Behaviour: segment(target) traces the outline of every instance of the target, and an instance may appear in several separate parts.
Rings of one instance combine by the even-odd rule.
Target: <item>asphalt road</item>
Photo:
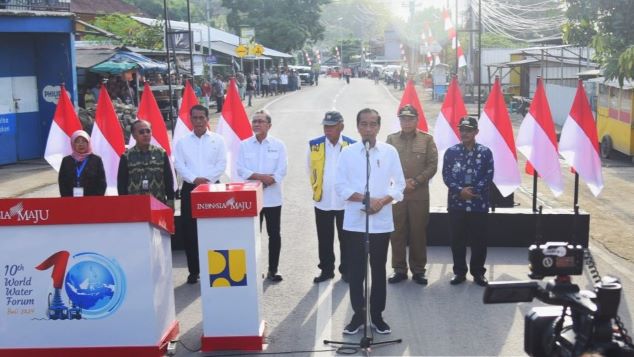
[[[273,126],[270,133],[286,143],[289,154],[289,171],[284,183],[284,203],[282,211],[282,248],[280,269],[285,281],[275,285],[264,282],[263,317],[268,325],[266,331],[268,344],[265,352],[276,354],[295,351],[292,355],[336,355],[334,351],[316,352],[332,349],[321,342],[325,339],[359,342],[361,335],[342,336],[341,331],[352,315],[347,286],[338,276],[328,283],[313,284],[312,279],[317,273],[317,245],[310,189],[306,172],[307,140],[321,134],[320,121],[325,111],[335,109],[343,113],[346,127],[343,133],[356,138],[355,115],[361,108],[372,107],[382,114],[381,140],[399,127],[395,114],[398,101],[387,88],[365,79],[353,79],[349,85],[338,79],[322,78],[318,87],[304,87],[300,91],[276,98],[265,106],[273,117]],[[483,289],[470,281],[458,286],[450,286],[452,261],[449,247],[430,247],[428,271],[429,285],[423,288],[410,280],[396,285],[388,285],[387,306],[384,316],[394,332],[388,336],[375,336],[377,341],[393,338],[403,339],[403,343],[373,348],[371,355],[523,355],[524,314],[541,303],[488,305],[482,303]],[[600,199],[589,198],[588,189],[582,187],[581,207],[591,212],[591,235],[618,235],[632,238],[632,202],[634,170],[630,163],[615,161],[614,167],[604,169],[607,187]],[[186,350],[199,348],[202,331],[199,285],[184,285],[187,273],[184,252],[174,252],[174,279],[177,317],[182,329],[176,356],[198,356],[202,354]],[[634,239],[622,239],[610,244],[593,240],[590,245],[601,273],[619,276],[625,288],[619,310],[626,327],[633,330],[630,306],[634,306],[634,264],[618,256],[634,255]],[[518,248],[490,248],[487,262],[489,280],[525,280],[528,272],[527,250]],[[542,185],[539,198],[543,204],[555,207],[572,206],[570,195],[555,200]],[[439,178],[432,181],[432,206],[445,205],[446,189]],[[523,206],[529,207],[531,180],[526,177],[516,199]],[[424,109],[432,129],[440,105],[431,104]],[[55,188],[48,186],[27,196],[55,195]],[[591,279],[587,273],[574,280],[584,288],[590,287]],[[598,231],[594,228],[595,219],[607,227]],[[265,254],[267,236],[263,234],[263,248]],[[205,355],[218,355],[227,353],[210,353]]]

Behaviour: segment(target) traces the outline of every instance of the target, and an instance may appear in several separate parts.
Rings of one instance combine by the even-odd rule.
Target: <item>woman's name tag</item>
[[[82,187],[73,187],[73,197],[83,197],[84,195],[84,188]]]

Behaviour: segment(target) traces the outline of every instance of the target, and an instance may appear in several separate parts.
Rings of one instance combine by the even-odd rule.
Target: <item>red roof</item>
[[[144,15],[143,11],[133,5],[128,4],[121,0],[100,0],[96,1],[92,0],[72,0],[70,8],[72,13],[82,14],[105,15],[115,13],[121,13],[131,15]]]

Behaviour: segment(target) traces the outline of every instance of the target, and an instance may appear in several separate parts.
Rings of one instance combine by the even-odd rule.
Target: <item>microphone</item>
[[[368,152],[370,149],[370,141],[368,139],[364,139],[363,141],[366,152]]]

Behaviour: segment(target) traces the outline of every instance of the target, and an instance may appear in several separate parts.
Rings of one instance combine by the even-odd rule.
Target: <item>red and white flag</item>
[[[150,123],[152,130],[152,135],[151,144],[163,148],[169,157],[171,157],[172,153],[168,134],[164,119],[150,87],[146,81],[137,114],[137,119],[146,121]],[[135,145],[135,139],[130,135],[129,144],[130,148]]]
[[[441,170],[445,151],[456,144],[460,143],[460,137],[458,129],[458,125],[461,118],[467,115],[467,113],[456,77],[454,76],[448,88],[448,92],[444,101],[442,107],[435,124],[433,136],[438,150],[438,166]]]
[[[416,91],[414,83],[412,80],[408,80],[406,85],[399,105],[398,110],[404,106],[408,104],[413,106],[417,110],[418,114],[418,123],[417,128],[425,132],[429,132],[428,126],[424,112],[420,101]]]
[[[479,131],[476,141],[489,148],[492,152],[494,160],[494,176],[493,181],[502,195],[506,197],[515,191],[521,183],[521,179],[518,167],[516,150],[512,126],[509,114],[503,96],[499,78],[496,78],[494,85],[482,112],[479,121]]]
[[[579,175],[586,183],[594,196],[598,196],[604,186],[603,181],[597,130],[594,118],[581,80],[579,80],[576,94],[569,114],[562,129],[559,144],[559,150],[564,159]]]
[[[444,28],[448,32],[448,36],[451,41],[452,45],[452,49],[454,49],[457,51],[458,63],[458,67],[466,66],[466,60],[462,49],[459,41],[457,38],[457,34],[455,29],[451,21],[449,10],[445,9],[443,10]]]
[[[78,130],[82,130],[82,126],[75,111],[74,107],[65,89],[64,85],[60,85],[60,95],[49,133],[45,150],[44,157],[49,164],[58,172],[61,165],[62,159],[72,153],[72,149],[70,139],[73,133]]]
[[[107,194],[114,195],[117,191],[117,175],[120,158],[125,150],[124,137],[123,132],[110,98],[105,85],[102,85],[97,104],[95,116],[95,121],[91,135],[91,143],[94,153],[102,158],[107,182]]]
[[[216,132],[223,137],[226,145],[228,155],[227,162],[227,172],[230,176],[232,180],[239,180],[236,170],[236,162],[238,157],[240,146],[240,142],[252,136],[253,132],[247,115],[237,90],[234,79],[231,79],[227,91],[226,97],[219,120]]]
[[[188,135],[192,132],[193,128],[190,118],[190,109],[195,105],[199,104],[198,98],[197,98],[193,89],[189,81],[187,81],[185,87],[177,121],[175,125],[172,141],[174,148],[179,140]]]
[[[547,184],[556,197],[560,195],[563,191],[563,179],[561,174],[555,129],[551,113],[542,80],[538,79],[536,91],[528,112],[523,120],[518,133],[517,140],[517,149],[528,159],[527,168],[527,173],[532,174],[534,168]]]

